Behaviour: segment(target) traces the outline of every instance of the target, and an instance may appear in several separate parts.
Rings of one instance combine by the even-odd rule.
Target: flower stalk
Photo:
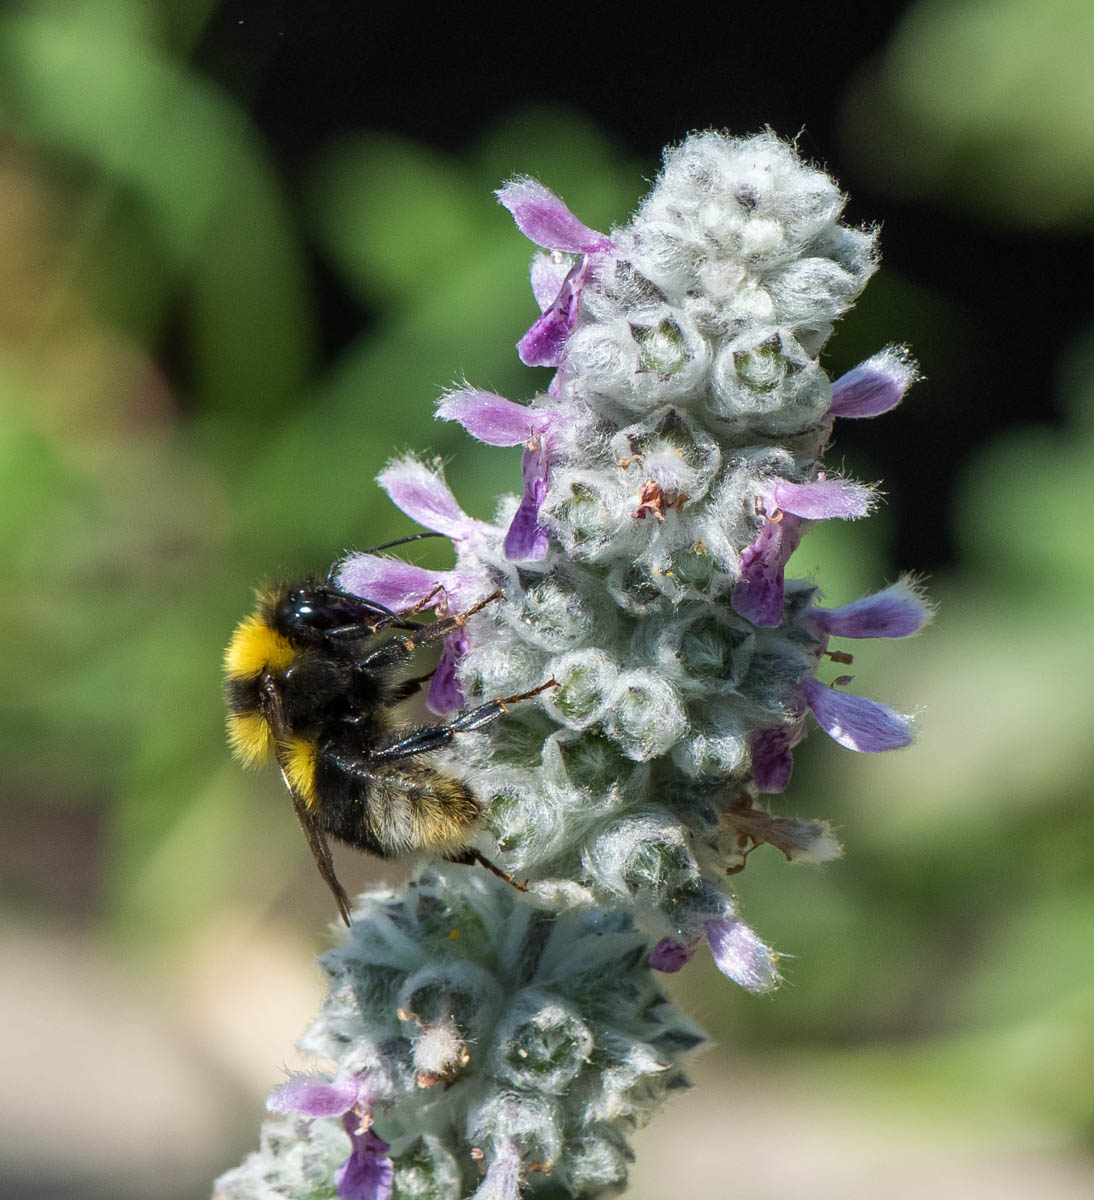
[[[520,495],[503,496],[491,524],[464,514],[435,464],[397,459],[379,477],[394,502],[417,523],[452,540],[456,566],[436,573],[381,555],[351,554],[334,568],[339,587],[393,607],[458,612],[501,592],[447,641],[427,701],[439,714],[557,682],[486,730],[458,737],[443,766],[467,779],[484,809],[480,850],[528,886],[524,895],[479,871],[427,869],[401,890],[362,897],[343,944],[323,957],[331,994],[301,1046],[332,1065],[329,1078],[290,1081],[270,1097],[275,1113],[258,1154],[218,1183],[224,1198],[337,1195],[352,1200],[593,1196],[626,1180],[627,1133],[686,1080],[681,1059],[703,1035],[664,998],[655,973],[679,971],[703,947],[726,977],[756,993],[778,985],[778,956],[742,919],[730,883],[756,847],[770,844],[792,861],[826,861],[840,852],[826,823],[771,813],[767,798],[789,786],[795,750],[813,721],[845,748],[873,754],[911,741],[911,719],[823,674],[852,658],[830,640],[909,637],[931,613],[911,578],[840,608],[823,608],[811,582],[786,579],[787,562],[812,522],[864,518],[877,500],[872,488],[837,476],[822,461],[835,420],[877,417],[897,404],[917,373],[905,350],[890,346],[832,383],[818,359],[834,322],[854,301],[877,266],[876,233],[841,223],[845,199],[831,180],[770,133],[740,139],[704,132],[667,151],[662,174],[629,223],[604,235],[586,226],[541,184],[522,177],[497,196],[537,247],[530,278],[540,314],[517,346],[523,362],[557,368],[548,390],[524,404],[466,384],[443,396],[436,412],[491,446],[523,446]]]

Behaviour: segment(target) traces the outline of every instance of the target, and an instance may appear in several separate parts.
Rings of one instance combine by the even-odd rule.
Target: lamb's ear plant
[[[605,234],[588,228],[539,182],[518,177],[497,192],[522,232],[538,245],[530,279],[541,315],[517,346],[524,363],[557,368],[548,390],[523,404],[465,384],[442,397],[437,413],[492,446],[523,446],[521,494],[503,496],[491,525],[465,515],[434,463],[397,459],[379,479],[402,511],[454,543],[456,566],[437,573],[385,556],[351,555],[335,567],[340,586],[398,611],[426,601],[452,614],[503,592],[447,640],[427,701],[437,714],[558,682],[486,730],[458,736],[444,766],[467,779],[483,805],[480,850],[528,886],[525,894],[479,869],[432,863],[403,888],[361,896],[341,944],[322,957],[330,994],[300,1047],[322,1060],[321,1074],[293,1077],[272,1092],[259,1150],[217,1182],[217,1195],[234,1200],[341,1196],[344,1200],[516,1200],[517,1196],[593,1197],[626,1183],[630,1132],[688,1081],[681,1061],[704,1035],[665,998],[656,972],[677,971],[704,946],[729,980],[758,993],[778,986],[778,955],[740,917],[730,883],[755,847],[768,843],[794,862],[832,859],[840,847],[826,823],[772,810],[770,798],[788,787],[794,750],[813,722],[847,749],[872,753],[909,744],[910,718],[845,689],[848,653],[830,640],[908,637],[930,613],[911,578],[839,608],[824,608],[812,582],[784,579],[785,564],[812,522],[865,517],[875,491],[827,470],[822,460],[836,420],[876,417],[898,403],[917,372],[904,348],[889,346],[833,382],[818,360],[835,320],[851,306],[877,265],[876,233],[841,223],[845,199],[831,179],[770,132],[742,139],[707,131],[666,151],[662,173],[630,222]]]

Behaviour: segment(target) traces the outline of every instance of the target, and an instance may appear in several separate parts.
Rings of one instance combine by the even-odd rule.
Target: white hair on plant
[[[557,368],[550,387],[525,405],[465,384],[444,395],[437,412],[492,446],[523,446],[521,494],[500,500],[496,525],[466,517],[437,467],[412,458],[392,462],[380,481],[406,514],[453,541],[458,562],[440,574],[377,555],[351,555],[336,567],[340,587],[399,609],[424,604],[457,612],[498,591],[502,594],[447,639],[427,700],[437,713],[556,682],[486,731],[456,739],[448,758],[483,802],[482,850],[529,886],[526,896],[482,873],[426,872],[400,891],[363,897],[344,943],[323,958],[331,994],[301,1046],[331,1063],[329,1078],[299,1077],[275,1092],[261,1151],[218,1182],[219,1194],[237,1200],[330,1194],[353,1200],[592,1196],[626,1181],[627,1133],[686,1080],[680,1060],[702,1035],[666,1001],[652,972],[679,970],[704,943],[721,972],[751,991],[778,984],[777,954],[742,920],[727,882],[757,845],[771,844],[792,861],[826,861],[840,850],[825,822],[773,814],[765,797],[784,791],[809,714],[839,744],[864,753],[899,748],[912,740],[909,718],[817,674],[852,657],[829,639],[908,637],[929,619],[929,607],[911,578],[837,609],[820,608],[813,584],[784,578],[785,564],[812,521],[865,517],[876,498],[870,488],[827,472],[822,461],[835,419],[874,417],[898,404],[917,372],[906,350],[890,346],[833,382],[817,360],[834,322],[854,302],[877,265],[876,233],[841,223],[845,199],[831,179],[770,132],[740,139],[707,131],[668,150],[657,182],[629,223],[604,235],[586,226],[540,183],[520,177],[497,192],[523,233],[540,246],[530,273],[541,314],[517,346],[524,363]]]

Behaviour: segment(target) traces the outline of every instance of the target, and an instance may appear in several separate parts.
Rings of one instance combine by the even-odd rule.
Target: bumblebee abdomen
[[[316,765],[320,820],[327,833],[350,845],[388,859],[415,852],[443,852],[466,847],[480,820],[480,807],[470,788],[463,782],[419,761],[407,760],[396,770],[388,765],[369,768],[366,755],[350,761],[342,754],[320,752]]]

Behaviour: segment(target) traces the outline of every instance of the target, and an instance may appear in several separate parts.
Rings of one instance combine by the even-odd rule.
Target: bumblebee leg
[[[446,861],[459,865],[479,865],[506,882],[519,891],[524,892],[528,891],[527,885],[519,882],[510,874],[502,870],[473,847],[457,853],[455,852],[446,856]]]
[[[388,762],[438,750],[449,744],[456,734],[477,730],[493,722],[508,712],[509,706],[539,694],[550,687],[559,686],[553,679],[530,691],[491,701],[465,713],[446,725],[417,729],[390,746],[370,751],[367,757],[370,762]]]
[[[552,679],[532,690],[515,695],[490,701],[461,715],[449,724],[447,728],[453,733],[467,732],[479,729],[506,714],[510,706],[535,696],[552,687],[558,687],[557,681]]]
[[[422,685],[430,681],[435,673],[436,668],[426,674],[402,681],[391,690],[391,703],[399,703],[412,697],[419,691]]]
[[[463,613],[441,618],[423,626],[410,626],[415,631],[409,636],[395,636],[363,659],[359,666],[367,671],[379,670],[399,664],[412,654],[419,646],[431,643],[462,627],[467,619],[503,595],[499,589]],[[378,626],[377,631],[383,626]]]

